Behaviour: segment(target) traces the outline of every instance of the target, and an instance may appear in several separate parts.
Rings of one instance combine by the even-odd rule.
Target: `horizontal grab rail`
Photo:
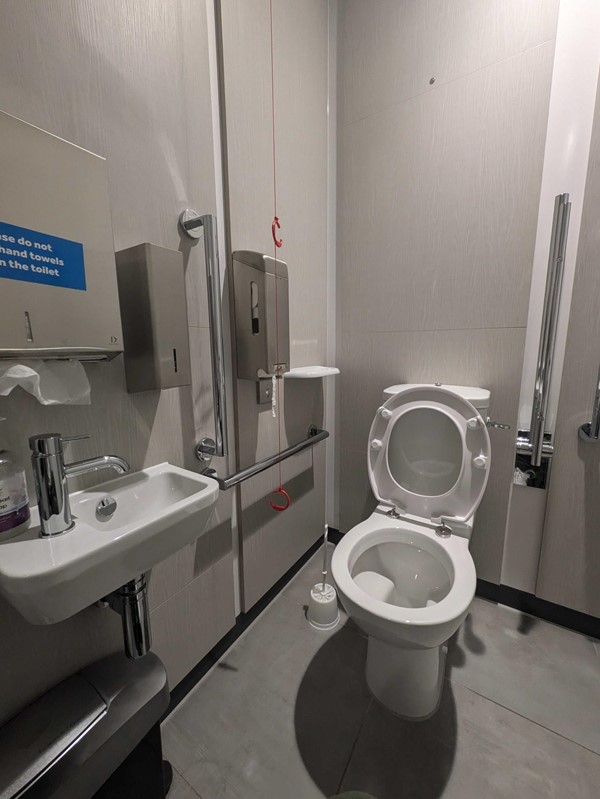
[[[203,474],[211,477],[217,481],[221,490],[227,490],[264,471],[286,459],[328,438],[330,434],[327,430],[321,430],[314,426],[309,427],[307,438],[275,455],[268,457],[229,476],[224,478],[219,477],[216,473],[214,469],[204,469]]]

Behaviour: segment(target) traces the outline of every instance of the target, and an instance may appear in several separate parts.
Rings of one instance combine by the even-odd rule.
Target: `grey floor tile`
[[[221,661],[186,698],[163,725],[165,754],[201,796],[207,799],[288,799],[318,799],[336,792],[370,699],[364,680],[365,638],[344,627],[325,633],[313,630],[306,622],[302,605],[281,595],[236,643]]]
[[[162,743],[164,755],[170,762],[173,767],[182,774],[186,772],[194,763],[196,758],[197,742],[192,738],[182,729],[177,724],[173,723],[173,713],[162,725],[161,729]],[[182,701],[185,703],[191,701],[188,696]]]
[[[600,705],[600,663],[591,640],[581,635],[502,606],[476,598],[469,615],[450,648],[447,673],[450,679],[600,754],[600,725],[597,718]]]
[[[343,781],[342,790],[362,790],[379,799],[504,799],[511,797],[522,799],[597,799],[600,782],[600,756],[482,697],[458,684],[446,680],[441,707],[433,719],[418,723],[402,721],[373,701],[368,711]]]
[[[346,618],[346,624],[326,633],[313,630],[303,616],[308,590],[320,575],[321,557],[317,554],[186,698],[163,725],[164,752],[179,772],[174,799],[322,799],[337,792],[341,779],[343,790],[364,790],[378,799],[494,799],[514,796],[523,799],[595,799],[599,795],[600,757],[590,750],[600,743],[595,721],[599,705],[600,663],[593,640],[478,599],[452,647],[441,709],[432,720],[420,723],[401,722],[369,697],[364,678],[366,640]]]
[[[173,782],[168,795],[169,799],[201,799],[194,789],[190,786],[178,772],[174,768]]]

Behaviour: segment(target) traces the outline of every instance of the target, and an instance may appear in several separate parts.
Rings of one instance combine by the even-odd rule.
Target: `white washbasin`
[[[216,480],[164,463],[69,495],[75,524],[72,529],[58,536],[41,538],[37,508],[32,508],[32,524],[28,531],[17,537],[0,543],[0,593],[32,624],[50,624],[66,619],[139,576],[178,550],[202,536],[218,498],[219,489]],[[96,514],[97,503],[108,495],[115,499],[118,505],[111,517],[106,520]]]

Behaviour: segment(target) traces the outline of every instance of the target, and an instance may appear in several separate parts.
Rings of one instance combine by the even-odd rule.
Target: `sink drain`
[[[99,501],[96,507],[96,516],[102,520],[106,520],[110,519],[116,510],[117,506],[117,502],[112,496],[106,496]]]

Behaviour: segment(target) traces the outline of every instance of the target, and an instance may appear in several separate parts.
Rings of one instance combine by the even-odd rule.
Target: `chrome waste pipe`
[[[126,583],[107,597],[101,604],[107,605],[121,616],[125,653],[129,659],[139,659],[149,652],[152,644],[146,574],[139,577]]]

